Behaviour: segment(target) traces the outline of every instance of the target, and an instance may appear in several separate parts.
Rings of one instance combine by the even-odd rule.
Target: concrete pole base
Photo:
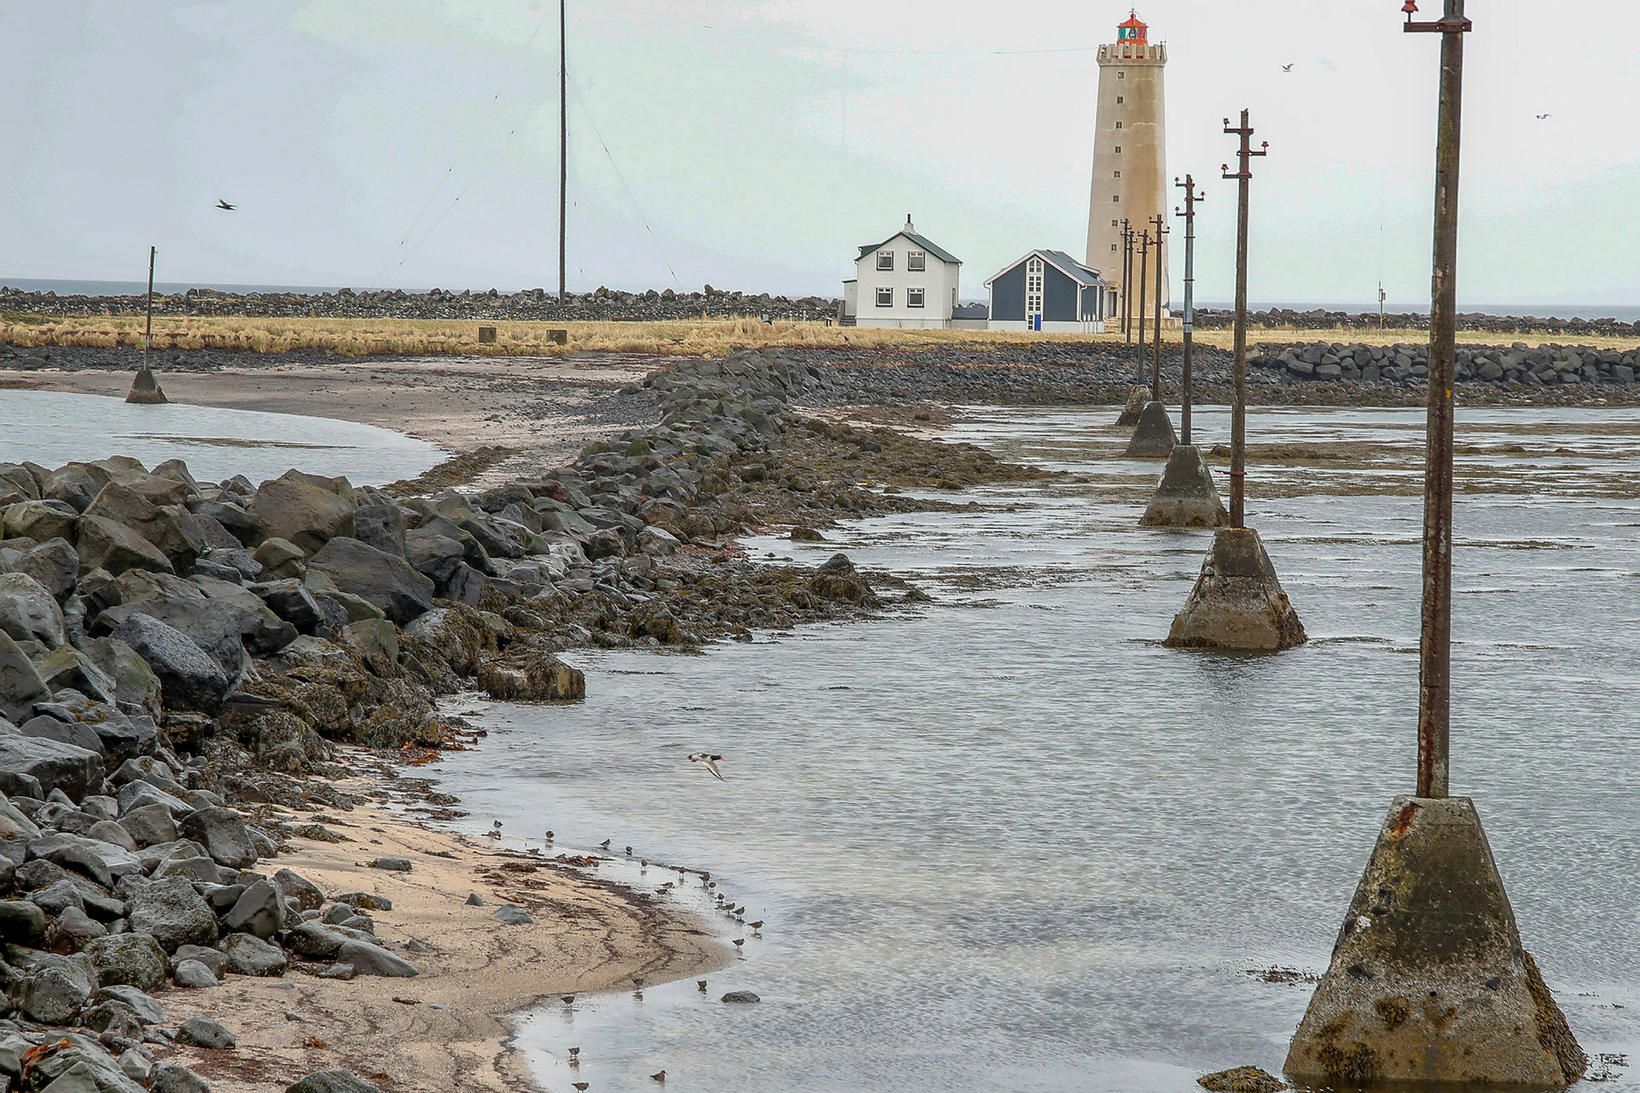
[[[1291,1045],[1284,1069],[1302,1084],[1451,1083],[1559,1091],[1582,1076],[1588,1062],[1522,941],[1476,810],[1469,799],[1397,797],[1391,807],[1340,932],[1328,972],[1320,982]]]
[[[1140,521],[1142,527],[1215,528],[1227,525],[1229,520],[1227,511],[1216,491],[1211,474],[1199,449],[1193,445],[1178,445],[1173,448],[1155,494]]]
[[[1220,528],[1186,604],[1173,620],[1166,646],[1245,651],[1274,652],[1307,642],[1307,634],[1283,589],[1256,530],[1248,528]]]
[[[143,367],[138,370],[126,399],[126,403],[145,404],[167,404],[168,400],[159,385],[151,369]]]
[[[1124,453],[1127,458],[1167,458],[1177,444],[1177,436],[1165,406],[1162,402],[1150,401],[1144,406],[1129,444]]]
[[[1145,405],[1150,401],[1150,388],[1141,386],[1130,387],[1126,405],[1115,423],[1118,428],[1129,428],[1137,425]]]

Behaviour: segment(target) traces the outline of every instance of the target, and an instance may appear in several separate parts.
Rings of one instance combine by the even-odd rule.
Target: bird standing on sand
[[[599,848],[605,851],[610,850],[612,839],[607,838],[599,844]]]
[[[561,995],[561,1001],[566,1005],[572,1005],[575,999],[575,994],[571,993],[567,994]],[[578,1052],[578,1048],[573,1050]]]
[[[666,1071],[663,1069],[649,1076],[656,1082],[662,1084],[666,1083]]]
[[[497,839],[501,838],[502,821],[494,820],[492,823],[492,830],[486,833],[486,837]]]
[[[220,210],[227,211],[235,211],[237,207],[236,205],[229,203],[224,199],[220,199],[215,207]]]
[[[590,1086],[589,1082],[582,1081],[572,1082],[572,1087],[579,1093],[584,1093]]]
[[[708,989],[708,985],[707,980],[701,979],[703,980],[697,980],[697,988],[699,992],[706,993]]]
[[[725,781],[717,764],[724,761],[725,756],[701,752],[689,754],[688,758],[691,763],[702,763],[711,774],[720,781]]]

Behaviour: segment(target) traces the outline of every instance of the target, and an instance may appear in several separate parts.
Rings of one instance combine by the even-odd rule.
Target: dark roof
[[[972,303],[970,304],[960,304],[953,308],[952,319],[989,319],[989,305],[982,303]]]
[[[862,258],[879,249],[886,243],[901,236],[906,237],[918,246],[945,262],[961,265],[961,260],[922,235],[901,230],[878,243],[860,246],[859,258]]]
[[[1040,252],[1066,273],[1080,281],[1085,287],[1092,287],[1101,281],[1100,272],[1076,260],[1066,253],[1058,250],[1045,250]]]

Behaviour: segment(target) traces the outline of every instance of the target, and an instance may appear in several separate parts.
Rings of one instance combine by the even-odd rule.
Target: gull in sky
[[[228,211],[232,211],[236,210],[237,206],[228,202],[224,199],[220,199],[215,207],[221,210]]]
[[[725,760],[723,756],[702,752],[689,754],[688,758],[691,763],[703,763],[710,773],[720,781],[725,781],[717,764]]]
[[[1288,73],[1292,71],[1294,67],[1294,63],[1290,63],[1288,64],[1282,65],[1282,71]]]

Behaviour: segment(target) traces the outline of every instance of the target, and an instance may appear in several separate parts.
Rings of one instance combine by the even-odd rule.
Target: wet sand
[[[642,401],[611,399],[618,391],[665,363],[667,359],[617,354],[581,354],[555,358],[451,357],[388,359],[338,359],[308,364],[240,365],[213,371],[161,371],[158,378],[170,402],[332,418],[389,428],[428,441],[458,455],[486,446],[503,446],[513,453],[478,479],[484,485],[510,480],[537,468],[567,461],[593,438],[628,427],[644,417]],[[0,370],[0,387],[125,397],[132,379],[129,370]]]
[[[276,1093],[307,1072],[347,1068],[391,1093],[538,1089],[521,1056],[512,1049],[512,1015],[557,995],[624,988],[638,975],[653,984],[706,972],[733,961],[732,951],[703,923],[675,908],[534,856],[499,851],[445,832],[425,829],[384,808],[365,807],[327,818],[324,825],[354,841],[338,843],[293,839],[296,850],[269,863],[299,871],[328,895],[361,890],[391,899],[392,910],[371,912],[378,936],[421,970],[415,978],[361,977],[350,982],[325,980],[295,966],[282,978],[229,977],[220,988],[197,991],[169,990],[161,998],[173,1023],[200,1014],[222,1021],[239,1040],[230,1052],[176,1046],[167,1057],[194,1069],[219,1093]],[[506,903],[526,908],[536,919],[532,925],[502,926],[492,913]],[[414,867],[408,874],[369,869],[367,862],[384,855],[407,857]],[[475,891],[485,906],[466,905]]]

